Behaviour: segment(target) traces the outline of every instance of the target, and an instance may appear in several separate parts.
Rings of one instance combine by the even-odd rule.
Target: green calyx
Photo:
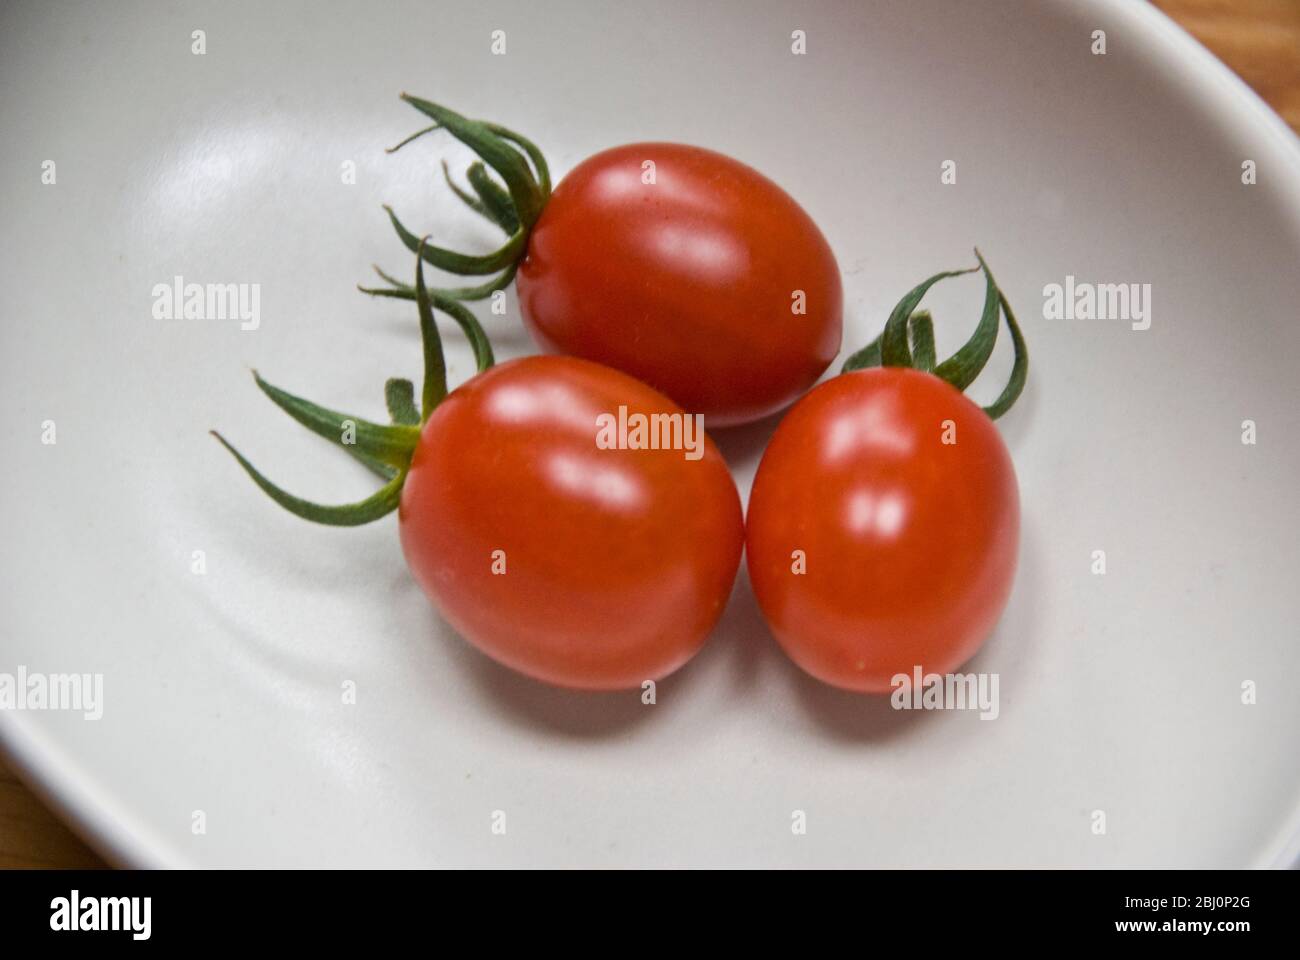
[[[881,334],[869,344],[849,357],[841,369],[845,373],[877,366],[907,367],[931,373],[963,391],[979,376],[993,352],[1000,324],[1000,316],[1004,317],[1012,340],[1014,355],[1013,367],[1006,386],[993,404],[982,409],[994,420],[1009,410],[1023,391],[1028,371],[1028,352],[1023,336],[1011,308],[977,248],[978,266],[962,270],[941,272],[927,279],[907,293],[893,309]],[[933,322],[928,311],[917,309],[922,299],[932,286],[944,279],[980,271],[985,275],[985,300],[980,321],[969,340],[947,360],[936,364]]]
[[[507,239],[497,250],[481,255],[468,254],[424,243],[402,223],[390,206],[383,207],[403,244],[436,268],[461,276],[490,276],[485,283],[431,291],[432,298],[461,301],[484,299],[509,285],[527,248],[529,234],[551,194],[550,173],[542,153],[531,141],[498,124],[466,118],[442,106],[404,93],[401,98],[434,122],[389,149],[392,153],[425,134],[444,129],[471,149],[480,158],[465,170],[468,189],[457,184],[444,160],[441,167],[448,186],[467,207],[503,231]],[[395,281],[376,266],[376,271],[388,287],[358,287],[366,294],[415,300],[417,294],[411,286]]]
[[[451,315],[465,333],[474,350],[480,373],[494,364],[491,348],[476,318],[462,303],[426,288],[423,272],[424,241],[417,243],[415,283],[411,289],[419,311],[424,367],[418,408],[412,381],[395,377],[384,383],[385,402],[391,423],[382,424],[320,406],[270,384],[254,371],[255,383],[277,406],[315,434],[335,444],[386,482],[376,493],[356,503],[324,506],[290,494],[268,479],[219,433],[211,431],[261,490],[286,510],[302,518],[327,525],[354,526],[374,521],[396,509],[423,425],[448,392],[445,360],[433,310],[438,309]]]

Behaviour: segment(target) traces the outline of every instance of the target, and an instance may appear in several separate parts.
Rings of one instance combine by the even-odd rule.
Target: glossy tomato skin
[[[750,167],[715,152],[679,144],[643,142],[603,151],[582,162],[559,183],[531,234],[527,254],[518,271],[517,285],[524,321],[543,348],[611,365],[651,384],[690,412],[704,414],[710,427],[750,421],[784,408],[811,386],[837,355],[841,344],[842,289],[838,268],[828,243],[810,217],[785,191]],[[643,182],[645,162],[654,161],[654,183]],[[795,312],[795,291],[802,291],[804,313]]]
[[[576,358],[541,356],[507,362],[486,371],[450,394],[425,423],[402,494],[399,512],[402,548],[415,578],[458,632],[498,662],[553,685],[586,689],[627,689],[675,671],[699,650],[721,614],[737,573],[744,535],[740,498],[724,461],[707,437],[701,459],[687,459],[682,449],[600,449],[596,442],[601,414],[682,413],[670,400],[622,373]]]
[[[878,368],[839,376],[815,388],[786,415],[765,452],[754,481],[747,513],[747,565],[758,601],[779,642],[799,667],[831,685],[859,692],[888,693],[895,674],[953,672],[975,653],[994,627],[1009,597],[1016,565],[1019,536],[1019,497],[1013,464],[996,427],[986,414],[952,386],[932,375],[908,369]],[[794,573],[794,551],[804,551],[806,573]]]

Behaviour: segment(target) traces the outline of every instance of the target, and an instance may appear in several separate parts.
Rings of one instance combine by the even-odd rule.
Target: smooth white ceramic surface
[[[105,716],[0,710],[0,740],[40,789],[119,862],[147,865],[1268,865],[1293,859],[1300,795],[1300,702],[1297,361],[1300,356],[1300,151],[1292,134],[1223,67],[1144,3],[463,4],[6,4],[0,12],[0,258],[2,443],[0,671],[102,672]],[[492,233],[470,222],[439,182],[434,158],[465,153],[433,136],[392,157],[381,150],[420,125],[403,89],[527,131],[561,173],[595,150],[629,140],[671,139],[709,145],[757,166],[793,193],[824,228],[845,273],[847,348],[867,341],[899,295],[931,271],[968,264],[979,243],[1020,315],[1034,359],[1025,397],[1000,424],[1018,467],[1025,516],[1020,573],[1003,621],[971,668],[1000,674],[1001,715],[907,714],[817,685],[786,662],[764,627],[743,574],[713,643],[644,707],[636,694],[595,696],[552,691],[494,666],[449,631],[406,574],[392,518],[360,530],[319,529],[282,513],[257,493],[205,431],[217,425],[275,478],[308,496],[343,500],[368,491],[370,477],[277,412],[253,386],[247,368],[319,401],[379,417],[384,377],[418,372],[417,332],[409,307],[358,295],[370,262],[410,270],[379,206],[391,201],[415,228],[486,249]],[[153,319],[151,288],[179,274],[192,281],[261,284],[261,325]],[[1065,279],[1152,284],[1152,322],[1044,320],[1042,287]],[[980,283],[972,278],[935,291],[941,351],[958,345],[979,312]],[[743,492],[774,424],[719,435]],[[532,351],[513,305],[486,323],[504,357]],[[1005,341],[975,395],[989,400],[1010,364]],[[466,350],[453,348],[452,377],[472,371]],[[792,30],[807,31],[807,55],[790,54]],[[940,184],[942,161],[957,161],[957,185]],[[494,29],[507,31],[507,55],[490,54]],[[1107,31],[1107,55],[1090,54],[1094,29]],[[1241,184],[1242,160],[1257,162],[1258,184]],[[1258,444],[1240,443],[1245,418],[1257,421]],[[1241,705],[1242,681],[1257,683],[1258,704]],[[807,835],[792,835],[791,811],[806,811]],[[1095,549],[1107,551],[1108,574],[1090,573]],[[207,575],[191,573],[192,551],[206,551]],[[40,443],[43,421],[56,421],[57,444]],[[507,835],[490,832],[495,810],[507,812]],[[206,54],[191,53],[193,30],[206,30]],[[1093,810],[1106,811],[1107,834],[1093,835]],[[56,161],[57,183],[42,184],[43,161]]]

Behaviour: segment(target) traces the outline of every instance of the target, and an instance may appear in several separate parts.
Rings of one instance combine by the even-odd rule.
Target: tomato
[[[753,169],[718,152],[672,143],[638,143],[602,151],[575,167],[554,190],[533,229],[516,280],[524,322],[542,347],[616,367],[659,389],[688,411],[704,414],[712,427],[755,420],[789,405],[815,382],[841,349],[842,285],[834,256],[816,224],[786,192]]]
[[[686,413],[663,394],[619,371],[573,357],[535,356],[495,366],[490,343],[474,315],[451,292],[427,289],[422,268],[430,247],[420,238],[412,293],[418,307],[424,368],[418,399],[413,381],[391,377],[384,386],[390,424],[327,408],[254,377],[259,388],[293,419],[348,453],[385,482],[369,496],[354,503],[321,505],[276,486],[219,433],[212,432],[262,491],[288,512],[315,523],[349,527],[371,522],[397,510],[402,551],[416,580],[458,632],[495,660],[544,682],[580,689],[629,689],[674,672],[699,650],[724,609],[739,565],[745,535],[740,498],[725,462],[703,430],[702,415]],[[469,341],[480,373],[449,394],[446,365],[434,310],[451,315]]]
[[[391,149],[395,150],[433,130],[448,132],[479,156],[464,172],[469,188],[456,185],[444,163],[449,188],[471,209],[502,230],[506,241],[491,253],[477,254],[426,244],[387,207],[389,219],[404,244],[439,269],[465,277],[491,278],[440,291],[462,302],[494,296],[515,280],[525,324],[545,349],[595,361],[622,370],[660,390],[689,412],[705,414],[711,427],[752,421],[786,407],[816,382],[840,350],[842,319],[842,285],[833,252],[815,223],[786,192],[752,168],[717,152],[675,143],[636,143],[605,150],[578,164],[554,190],[543,152],[525,137],[498,124],[468,118],[437,103],[403,93],[402,99],[434,122]],[[414,289],[379,270],[386,287],[360,287],[371,295],[415,299]]]
[[[789,411],[765,452],[754,481],[747,513],[747,564],[756,597],[779,642],[794,661],[811,675],[839,687],[860,692],[888,692],[895,674],[952,672],[974,654],[994,627],[1009,597],[1016,565],[1019,534],[1019,493],[1011,459],[992,420],[956,388],[930,374],[898,366],[843,374],[815,388]]]
[[[424,424],[400,495],[400,543],[415,578],[458,632],[495,660],[538,679],[561,686],[591,689],[630,688],[672,672],[696,654],[722,613],[738,569],[744,534],[740,498],[723,458],[701,431],[701,457],[690,460],[683,449],[600,449],[597,420],[603,415],[684,414],[671,400],[625,374],[576,358],[541,356],[512,361],[485,371],[445,397]]]

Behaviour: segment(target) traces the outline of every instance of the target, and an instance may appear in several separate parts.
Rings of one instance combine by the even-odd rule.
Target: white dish
[[[329,13],[312,4],[6,8],[0,50],[4,446],[2,671],[102,673],[104,715],[0,710],[0,740],[31,781],[115,861],[140,865],[1000,865],[1253,866],[1293,862],[1300,816],[1300,650],[1297,361],[1300,351],[1300,152],[1295,137],[1223,65],[1143,3],[691,4],[392,4]],[[381,150],[421,124],[401,89],[519,128],[545,149],[558,175],[598,148],[644,138],[690,141],[738,156],[788,188],[824,228],[845,272],[846,352],[872,338],[897,297],[929,273],[970,263],[979,243],[1022,321],[1033,361],[1025,397],[1000,424],[1019,470],[1024,526],[1020,572],[1008,612],[971,669],[1000,674],[1000,716],[893,713],[886,702],[837,693],[801,675],[776,648],[742,575],[713,642],[646,707],[636,695],[578,695],[546,688],[496,667],[450,632],[406,573],[392,519],[358,530],[319,529],[280,512],[258,493],[205,431],[219,425],[271,476],[309,497],[343,500],[367,490],[367,476],[276,412],[247,377],[249,366],[308,397],[379,416],[385,376],[418,373],[416,326],[406,304],[369,301],[353,289],[373,261],[404,272],[409,265],[378,206],[385,200],[443,239],[485,243],[435,176],[435,156],[464,153],[433,136],[390,158]],[[1043,286],[1066,279],[1152,284],[1152,325],[1043,319]],[[154,320],[151,290],[174,278],[261,284],[261,323]],[[979,313],[978,280],[940,286],[933,297],[941,351],[956,347]],[[719,435],[744,493],[773,423]],[[512,304],[510,316],[486,318],[502,357],[533,351]],[[974,396],[990,399],[1009,363],[1005,341]],[[472,371],[466,350],[454,348],[452,377]],[[957,161],[957,185],[940,184],[942,161]],[[807,55],[790,54],[794,29],[807,31]],[[1257,422],[1258,444],[1241,443],[1242,420]],[[1257,163],[1258,184],[1241,183],[1242,161]],[[507,55],[489,52],[496,29],[506,30]],[[807,835],[792,834],[792,811],[806,811]],[[1090,572],[1096,549],[1107,551],[1108,574]],[[206,31],[206,54],[192,54],[192,30]],[[40,443],[44,420],[56,422],[57,444]],[[191,573],[193,550],[205,551],[206,575]],[[1096,29],[1106,31],[1107,54],[1090,52]],[[43,161],[56,161],[57,183],[42,184]],[[506,835],[491,832],[495,810],[507,812]],[[1240,702],[1246,680],[1257,683],[1258,703]]]

